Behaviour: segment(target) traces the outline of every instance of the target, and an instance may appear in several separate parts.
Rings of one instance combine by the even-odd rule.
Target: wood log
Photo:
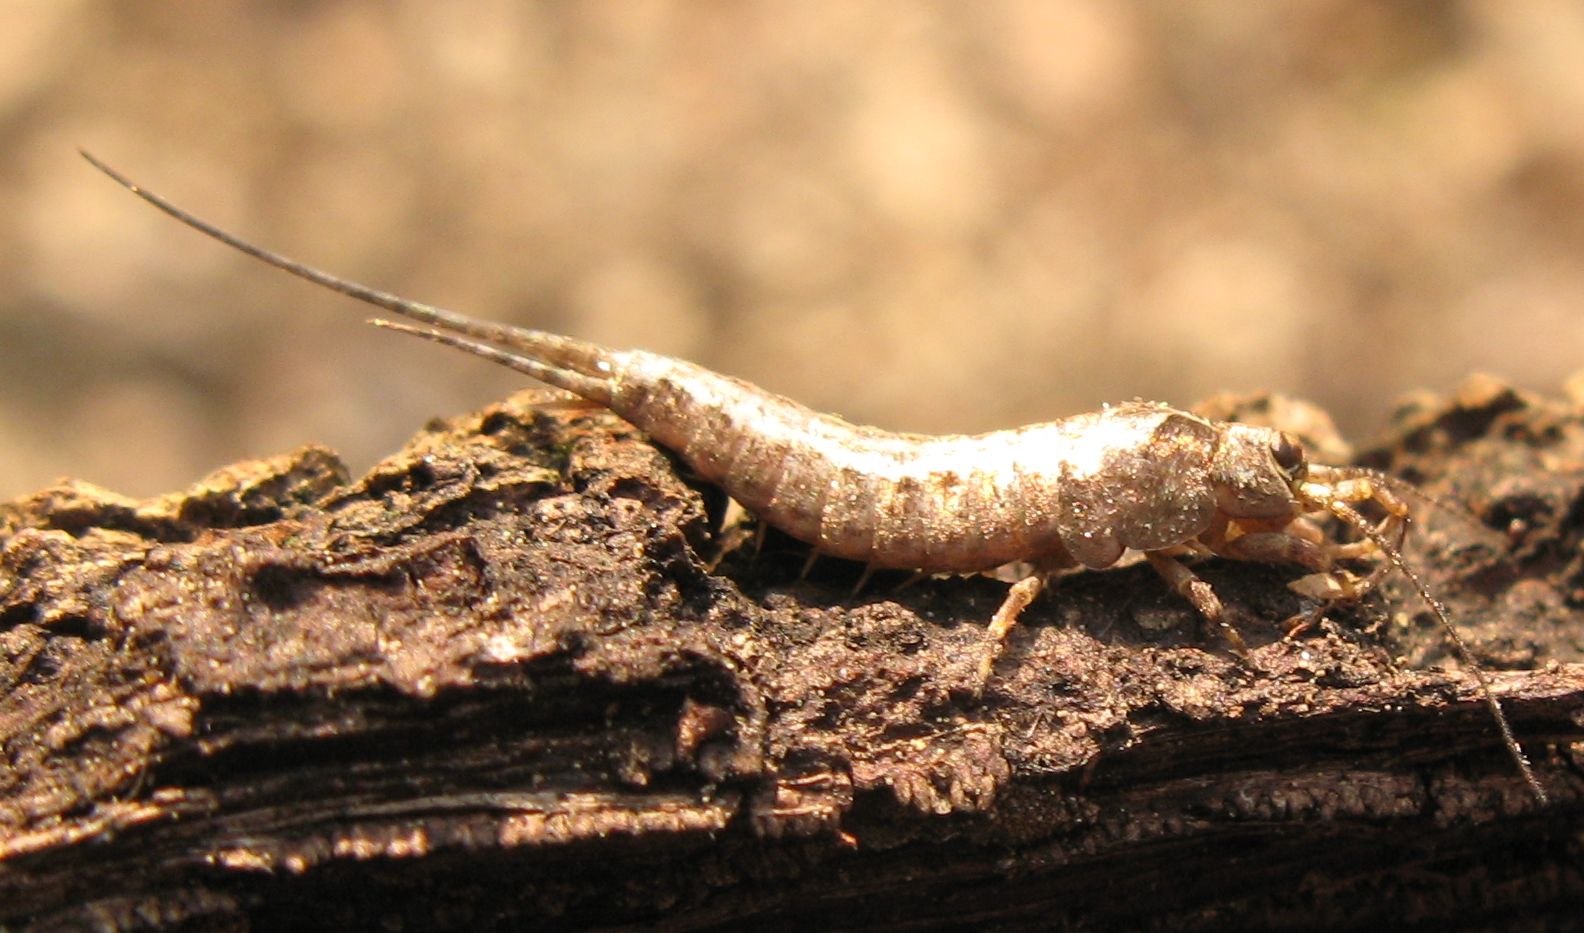
[[[140,502],[71,482],[0,507],[0,926],[44,929],[459,928],[859,929],[944,926],[1197,929],[1211,926],[1566,925],[1582,902],[1578,749],[1584,705],[1584,424],[1579,408],[1474,379],[1452,401],[1411,405],[1367,461],[1406,475],[1448,505],[1422,507],[1406,554],[1472,642],[1551,799],[1541,806],[1521,780],[1470,677],[1448,668],[1443,637],[1411,588],[1391,578],[1360,603],[1317,607],[1285,587],[1300,570],[1214,560],[1197,565],[1233,610],[1249,652],[1234,653],[1143,565],[1069,575],[1025,614],[982,697],[972,690],[986,623],[1005,591],[996,579],[881,576],[853,595],[861,567],[827,559],[801,578],[807,547],[772,533],[757,548],[727,516],[726,502],[612,415],[528,395],[431,427],[355,483],[323,448],[233,466],[180,493]],[[1268,418],[1281,401],[1223,402],[1219,413]]]

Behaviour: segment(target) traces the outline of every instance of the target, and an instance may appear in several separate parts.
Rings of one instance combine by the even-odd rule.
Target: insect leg
[[[1323,602],[1358,599],[1371,589],[1386,565],[1380,566],[1362,579],[1336,566],[1338,560],[1362,556],[1374,556],[1373,543],[1366,552],[1357,553],[1353,545],[1338,545],[1328,542],[1316,542],[1303,535],[1307,532],[1284,531],[1280,532],[1253,532],[1213,545],[1212,550],[1217,555],[1243,561],[1296,564],[1316,571],[1290,582],[1288,588],[1305,597]],[[1310,621],[1300,621],[1288,626],[1289,636],[1307,627]]]
[[[1303,496],[1307,506],[1337,516],[1336,507],[1346,508],[1361,521],[1349,504],[1371,502],[1379,507],[1384,516],[1357,540],[1345,543],[1313,535],[1318,526],[1308,517],[1295,518],[1284,531],[1315,542],[1323,551],[1323,563],[1314,563],[1297,553],[1285,554],[1275,547],[1254,541],[1243,546],[1248,554],[1228,553],[1245,559],[1288,561],[1301,564],[1321,572],[1294,581],[1288,586],[1300,594],[1322,600],[1357,599],[1372,589],[1393,567],[1388,551],[1400,553],[1410,518],[1409,504],[1397,493],[1404,488],[1384,475],[1363,469],[1316,466],[1311,468],[1311,482],[1304,483]],[[1363,578],[1335,568],[1340,561],[1376,559],[1374,569]],[[1348,524],[1358,527],[1357,523],[1347,518]]]
[[[1289,532],[1251,532],[1213,546],[1211,550],[1218,555],[1238,560],[1271,563],[1292,563],[1318,571],[1331,570],[1336,554],[1326,547]]]
[[[1393,548],[1400,549],[1411,513],[1409,505],[1399,493],[1407,490],[1389,477],[1361,468],[1330,467],[1311,465],[1309,478],[1299,492],[1309,507],[1337,514],[1331,504],[1338,503],[1351,505],[1373,501],[1384,513],[1384,517],[1374,527],[1376,535],[1387,540]],[[1363,540],[1349,544],[1332,545],[1332,554],[1337,559],[1370,556],[1383,552],[1374,535],[1366,535]]]
[[[875,564],[870,563],[866,565],[859,578],[852,589],[851,596],[856,598],[870,579],[877,568]]]
[[[801,581],[806,579],[819,558],[819,551],[811,549],[804,562],[798,576],[798,580]]]
[[[1218,627],[1236,652],[1240,654],[1246,653],[1246,645],[1241,636],[1226,620],[1224,607],[1208,582],[1199,577],[1189,568],[1174,557],[1159,551],[1147,551],[1144,555],[1151,566],[1177,593],[1190,601],[1204,619]]]
[[[987,647],[978,669],[975,696],[982,694],[993,672],[994,665],[1003,651],[1006,639],[1021,614],[1046,586],[1047,572],[1037,571],[1012,586],[1003,602],[990,621],[987,633]]]

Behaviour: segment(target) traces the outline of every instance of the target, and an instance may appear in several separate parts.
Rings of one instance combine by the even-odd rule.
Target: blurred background
[[[976,431],[1056,417],[1139,396],[1185,405],[1224,389],[1270,389],[1316,400],[1357,440],[1383,427],[1397,395],[1419,387],[1443,392],[1477,369],[1550,393],[1584,363],[1584,5],[1565,0],[1424,3],[1335,0],[1229,4],[1022,0],[943,2],[625,0],[618,2],[113,3],[108,0],[24,0],[6,5],[0,62],[0,499],[72,475],[136,496],[172,490],[231,460],[325,442],[360,469],[399,445],[431,415],[466,412],[525,384],[516,374],[360,323],[369,311],[200,239],[119,190],[75,156],[79,145],[196,212],[263,244],[383,289],[477,315],[685,357],[859,421],[914,431]]]

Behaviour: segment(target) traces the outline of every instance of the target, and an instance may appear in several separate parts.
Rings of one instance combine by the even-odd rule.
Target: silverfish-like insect
[[[1241,649],[1218,596],[1180,558],[1208,554],[1241,560],[1294,563],[1314,572],[1290,584],[1303,594],[1324,598],[1354,598],[1371,584],[1339,569],[1338,562],[1381,555],[1410,579],[1469,666],[1521,774],[1541,803],[1547,799],[1499,704],[1444,607],[1403,561],[1397,546],[1408,528],[1410,485],[1374,470],[1309,464],[1299,443],[1282,431],[1243,424],[1216,422],[1160,404],[1137,401],[1046,423],[972,436],[922,436],[858,426],[691,363],[639,350],[616,351],[564,336],[477,320],[357,284],[253,245],[183,210],[83,152],[84,158],[116,182],[175,219],[221,242],[291,274],[417,322],[417,326],[376,319],[370,323],[444,344],[504,365],[608,408],[648,434],[762,520],[823,553],[884,568],[976,573],[1016,562],[1029,562],[1034,571],[1014,585],[992,618],[977,685],[982,690],[1017,618],[1059,568],[1108,568],[1131,548]],[[1331,515],[1362,533],[1356,542],[1332,541],[1312,515]],[[1373,525],[1354,506],[1370,501],[1385,517]]]

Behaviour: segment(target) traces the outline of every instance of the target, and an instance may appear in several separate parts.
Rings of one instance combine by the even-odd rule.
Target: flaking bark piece
[[[673,461],[616,418],[528,395],[434,426],[353,484],[323,450],[235,466],[180,494],[140,503],[72,483],[0,508],[0,907],[0,922],[48,927],[385,926],[470,928],[652,924],[681,929],[743,924],[850,928],[934,922],[1163,927],[1501,919],[1519,908],[1562,911],[1584,891],[1575,868],[1579,786],[1566,743],[1577,740],[1584,679],[1572,663],[1495,678],[1515,727],[1530,744],[1556,805],[1542,815],[1505,758],[1466,678],[1401,667],[1376,638],[1380,620],[1418,617],[1404,596],[1336,610],[1298,639],[1283,639],[1275,623],[1309,607],[1283,586],[1297,571],[1216,561],[1197,566],[1244,622],[1247,659],[1199,636],[1195,614],[1142,567],[1070,575],[1027,613],[982,701],[973,697],[974,671],[1002,585],[984,578],[931,580],[897,593],[887,579],[850,598],[854,568],[829,560],[800,581],[801,550],[782,539],[718,554],[719,497],[679,476]],[[1449,531],[1412,557],[1464,621],[1529,625],[1542,605],[1543,633],[1508,631],[1528,643],[1580,630],[1566,574],[1532,556],[1577,532],[1568,507],[1584,487],[1534,475],[1549,509],[1476,501],[1476,527],[1502,509],[1533,518],[1511,566],[1498,550],[1440,566]],[[1576,413],[1531,402],[1513,406],[1459,443],[1489,446],[1492,463],[1530,462],[1582,442]],[[1436,489],[1464,463],[1434,460],[1424,424],[1479,424],[1463,398],[1409,425],[1411,466]]]

